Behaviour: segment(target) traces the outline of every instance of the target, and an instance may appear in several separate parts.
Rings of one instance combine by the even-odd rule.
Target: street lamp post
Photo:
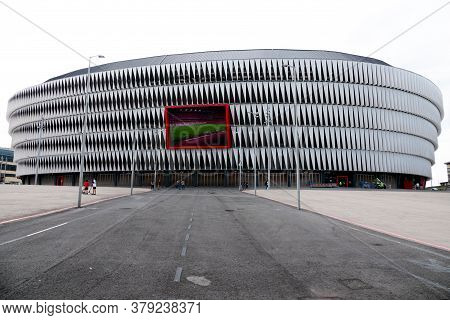
[[[294,140],[295,146],[295,153],[296,169],[297,191],[297,208],[299,211],[301,207],[300,204],[300,175],[299,152],[299,143],[298,139],[299,121],[297,115],[297,98],[296,89],[297,73],[295,67],[295,65],[286,64],[282,66],[291,69],[293,77],[291,84],[293,84],[295,91],[293,95],[294,97],[294,108],[295,126],[296,124],[295,131],[295,136]]]
[[[153,187],[154,185],[154,190],[156,190],[157,180],[157,166],[156,161],[155,159],[154,175],[154,180]],[[165,130],[162,128],[155,128],[151,130],[153,130],[153,134],[155,132],[162,132]]]
[[[39,126],[38,146],[37,152],[36,163],[35,178],[34,185],[37,185],[38,183],[38,170],[39,170],[41,145],[42,131],[44,127],[44,119],[42,118],[41,118],[38,126]]]
[[[131,165],[132,167],[131,178],[130,195],[133,195],[134,182],[135,170],[135,159],[136,147],[135,145],[136,141],[135,132],[133,132],[132,139],[132,161]]]
[[[153,186],[154,190],[156,190],[157,182],[157,170],[156,161],[155,161],[154,176]]]
[[[1,156],[0,169],[0,181],[4,181],[4,177],[2,180],[3,163],[3,156]],[[5,170],[5,178],[6,176],[6,168]]]
[[[242,166],[243,168],[242,157],[239,162],[239,191],[242,191],[243,190],[242,183]]]
[[[80,156],[80,160],[79,167],[80,165],[79,180],[78,205],[77,206],[79,209],[81,206],[81,201],[82,189],[84,169],[84,156],[85,150],[86,130],[87,122],[88,100],[88,95],[90,92],[90,80],[91,62],[92,58],[106,58],[102,55],[97,55],[95,56],[90,56],[88,60],[88,72],[86,76],[85,93],[85,99],[83,115],[82,128],[82,133],[81,131],[82,136],[81,145]]]
[[[239,147],[238,158],[239,176],[239,191],[242,191],[242,157],[241,153],[242,149],[242,140],[243,139],[239,138]],[[235,132],[237,137],[239,132],[238,128],[236,128]]]
[[[256,121],[259,116],[256,112],[248,112],[254,116],[253,133],[253,145],[254,161],[253,165],[254,169],[254,194],[256,197],[257,191],[257,186],[256,188],[257,180],[257,176],[256,157]]]
[[[272,161],[271,154],[271,131],[272,119],[271,114],[269,110],[266,110],[266,124],[268,127],[269,134],[268,147],[268,172],[267,185],[267,189],[270,189],[271,185],[271,159]]]

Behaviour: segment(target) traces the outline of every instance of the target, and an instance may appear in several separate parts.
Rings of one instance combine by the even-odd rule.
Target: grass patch
[[[226,124],[194,124],[190,125],[170,127],[170,138],[173,145],[183,140],[197,137],[206,134],[215,132],[226,131]]]

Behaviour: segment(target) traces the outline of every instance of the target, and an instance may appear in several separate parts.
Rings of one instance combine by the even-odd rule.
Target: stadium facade
[[[128,185],[134,153],[137,185],[148,185],[155,178],[166,186],[183,177],[188,185],[237,186],[240,163],[245,182],[252,186],[253,169],[256,164],[259,186],[265,181],[270,166],[272,186],[295,186],[296,153],[298,149],[302,185],[317,186],[331,184],[359,187],[378,178],[393,188],[408,188],[417,183],[423,184],[430,177],[443,113],[442,93],[431,81],[415,73],[393,67],[376,59],[335,52],[292,50],[244,50],[194,53],[162,56],[105,64],[91,68],[88,104],[85,168],[87,177],[96,177],[99,185]],[[7,115],[18,174],[26,183],[33,183],[38,162],[39,183],[77,185],[80,157],[82,115],[86,93],[87,69],[81,69],[17,92],[9,101]],[[199,106],[204,105],[225,105],[229,108],[230,148],[168,148],[165,113],[167,106]]]

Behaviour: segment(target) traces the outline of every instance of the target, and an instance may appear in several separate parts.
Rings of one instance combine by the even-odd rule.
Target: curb
[[[327,214],[321,213],[314,211],[306,209],[302,209],[299,211],[304,211],[319,215],[325,217],[332,218],[332,219],[356,226],[372,231],[379,232],[377,233],[384,234],[396,238],[416,243],[422,245],[445,251],[450,252],[450,248],[443,246],[426,242],[401,235],[387,231],[386,231],[348,220],[342,218]],[[275,200],[257,195],[257,197],[271,201],[291,207],[297,209],[297,207],[288,203],[285,203],[278,200]]]
[[[77,206],[69,206],[71,207],[66,207],[43,212],[39,213],[12,219],[8,220],[0,221],[0,225],[2,225],[14,222],[26,220],[39,217],[70,210],[78,208]],[[82,205],[81,208],[89,206],[100,203],[106,201],[112,200],[128,196],[130,196],[130,194],[126,194],[98,200]],[[150,191],[145,191],[141,193],[145,193]]]

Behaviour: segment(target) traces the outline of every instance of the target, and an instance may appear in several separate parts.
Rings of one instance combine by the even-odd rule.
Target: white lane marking
[[[76,221],[84,219],[94,215],[100,214],[102,212],[97,212],[81,217],[70,220],[58,225],[47,228],[30,234],[14,239],[1,243],[0,242],[0,246],[15,242],[32,236],[60,227]],[[85,208],[80,208],[83,209]]]
[[[188,228],[186,229],[190,230],[192,226],[192,224],[189,224]]]
[[[193,220],[193,218],[190,218],[190,222],[194,221]]]
[[[99,211],[88,215],[70,220],[65,222],[65,223],[42,230],[25,236],[11,240],[1,243],[0,242],[0,246],[15,242],[34,235],[51,230],[64,225],[80,220],[87,218],[91,216],[103,213],[105,213],[105,211]],[[81,208],[78,210],[85,210],[87,206],[91,205],[92,204],[115,199],[129,196],[127,195],[122,195],[114,197],[105,199],[103,199],[99,200],[85,205]],[[142,209],[158,197],[153,197],[155,198],[150,198],[150,201],[140,207],[137,208],[133,210],[132,214],[137,211]],[[8,222],[2,222],[1,224],[6,223]],[[24,217],[24,219],[28,218],[29,217]],[[163,193],[160,194],[163,195]],[[75,206],[74,209],[76,208]]]
[[[185,241],[188,241],[190,236],[189,232],[188,234],[187,232],[185,239]]]
[[[181,254],[182,257],[186,256],[187,247],[185,246],[183,246]]]
[[[51,230],[65,225],[69,223],[70,222],[67,222],[51,227],[35,232],[18,238],[14,239],[1,243],[0,242],[0,246],[1,246],[18,241],[35,235]]]
[[[177,267],[176,272],[174,279],[175,282],[180,282],[182,271],[182,267]]]

